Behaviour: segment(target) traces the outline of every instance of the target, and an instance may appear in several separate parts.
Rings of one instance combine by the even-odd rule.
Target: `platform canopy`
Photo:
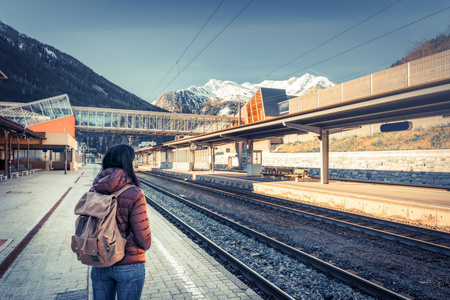
[[[356,129],[363,125],[402,121],[426,117],[450,115],[450,78],[443,80],[396,90],[386,93],[373,95],[353,100],[286,115],[254,123],[240,126],[192,137],[181,139],[142,149],[142,153],[171,148],[191,147],[195,150],[195,145],[211,146],[225,144],[233,142],[247,142],[251,151],[253,141],[266,139],[274,137],[281,137],[291,134],[300,134],[315,133],[321,141],[321,183],[328,183],[329,175],[329,139],[329,134]]]
[[[273,137],[280,137],[291,134],[314,133],[320,136],[323,132],[329,134],[355,129],[363,125],[401,121],[419,118],[450,115],[450,80],[408,88],[385,94],[372,96],[355,100],[283,116],[267,120],[201,135],[164,143],[154,147],[178,147],[189,146],[193,143],[218,145],[238,141],[261,140]]]
[[[23,136],[30,138],[43,140],[45,139],[45,135],[44,133],[36,132],[33,131],[24,127],[24,126],[6,118],[0,116],[0,130],[3,130],[7,132],[19,133],[23,134]],[[2,143],[1,138],[0,139],[0,143]]]

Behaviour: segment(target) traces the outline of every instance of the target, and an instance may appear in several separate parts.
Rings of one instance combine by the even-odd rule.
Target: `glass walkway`
[[[103,108],[81,107],[72,106],[76,122],[76,129],[83,131],[112,132],[118,133],[121,132],[139,134],[172,135],[179,135],[183,136],[194,135],[210,132],[232,127],[235,122],[237,122],[237,118],[231,117],[212,116],[188,114],[182,114],[161,112],[128,110]]]
[[[233,117],[213,116],[146,111],[128,110],[104,108],[82,107],[70,106],[69,98],[67,94],[24,104],[22,103],[15,103],[0,109],[0,115],[23,125],[26,127],[36,124],[72,115],[75,117],[75,129],[79,131],[87,131],[121,133],[136,134],[171,135],[185,136],[202,134],[232,127],[237,122],[237,118]]]

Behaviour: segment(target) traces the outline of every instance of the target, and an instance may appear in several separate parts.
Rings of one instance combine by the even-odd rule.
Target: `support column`
[[[8,175],[10,179],[11,177],[11,172],[12,172],[11,168],[14,163],[13,151],[14,151],[12,147],[12,140],[14,136],[10,136],[9,141],[9,154],[8,159],[9,163],[8,167]]]
[[[214,167],[215,161],[215,157],[214,144],[212,144],[208,147],[210,148],[210,172],[214,172],[215,168]]]
[[[17,139],[17,159],[16,168],[17,172],[19,170],[20,156],[20,137],[18,134]]]
[[[193,171],[194,170],[195,160],[195,150],[189,149],[189,171]]]
[[[243,144],[242,142],[238,142],[238,168],[239,170],[243,170],[242,151],[243,151]]]
[[[67,145],[63,146],[65,147],[64,150],[64,174],[67,174],[67,154],[68,156],[67,151]]]
[[[29,140],[30,140],[27,136],[27,162],[26,169],[29,170],[29,150],[30,152],[29,145]]]
[[[243,142],[238,142],[238,168],[239,170],[243,170],[242,152],[243,148]],[[238,126],[242,125],[241,124],[241,102],[239,101],[238,119]]]
[[[167,150],[169,149],[165,149],[165,165],[166,173],[167,175],[168,163],[168,152]]]
[[[4,163],[5,169],[5,173],[8,179],[10,178],[9,157],[10,159],[9,144],[9,139],[8,134],[9,136],[9,131],[4,130],[5,138],[5,165]]]
[[[321,171],[320,176],[321,180],[321,184],[328,184],[329,182],[329,134],[328,130],[325,130],[321,129],[320,139],[321,163]]]

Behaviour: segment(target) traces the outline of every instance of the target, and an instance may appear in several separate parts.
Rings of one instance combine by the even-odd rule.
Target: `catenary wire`
[[[263,76],[252,82],[253,83],[255,83],[267,77],[271,74],[275,72],[292,63],[302,57],[310,53],[315,50],[331,41],[347,32],[365,22],[386,10],[399,3],[402,0],[398,0],[398,1],[388,6],[372,15],[352,26],[338,34],[327,40],[318,45],[304,53],[298,56],[279,67]]]
[[[197,58],[201,55],[201,53],[213,43],[229,26],[246,10],[251,4],[255,0],[251,0],[224,28],[201,50],[182,70],[178,72],[178,74],[161,90],[158,94],[162,93],[184,70]]]
[[[155,88],[153,90],[147,100],[151,99],[157,89],[167,77],[174,68],[179,62],[184,55],[206,26],[225,0],[222,0],[204,24],[200,29],[195,36],[176,61],[170,69],[165,75]]]
[[[344,75],[341,76],[336,79],[337,80],[341,82],[348,81],[346,80],[342,80],[340,79],[347,78],[352,78],[356,75],[361,73],[365,73],[370,70],[388,65],[391,65],[397,61],[398,60],[391,60],[391,61],[381,64],[356,72]]]
[[[283,77],[281,79],[287,78],[296,74],[302,71],[329,60],[358,48],[372,42],[388,35],[400,30],[412,25],[426,19],[442,12],[449,9],[450,7],[446,7],[446,8],[440,10],[426,16],[414,21],[402,26],[387,33],[381,35],[365,42],[350,48],[339,53],[331,56],[327,58],[313,64],[300,70],[298,70]]]

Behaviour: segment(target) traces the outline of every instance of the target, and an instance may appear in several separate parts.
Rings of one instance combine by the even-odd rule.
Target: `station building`
[[[0,137],[0,172],[9,178],[21,168],[26,170],[33,169],[39,169],[50,170],[54,169],[67,170],[76,170],[81,160],[78,144],[75,138],[75,119],[67,95],[58,96],[28,103],[2,103],[3,107],[0,107],[0,122],[1,126]]]

